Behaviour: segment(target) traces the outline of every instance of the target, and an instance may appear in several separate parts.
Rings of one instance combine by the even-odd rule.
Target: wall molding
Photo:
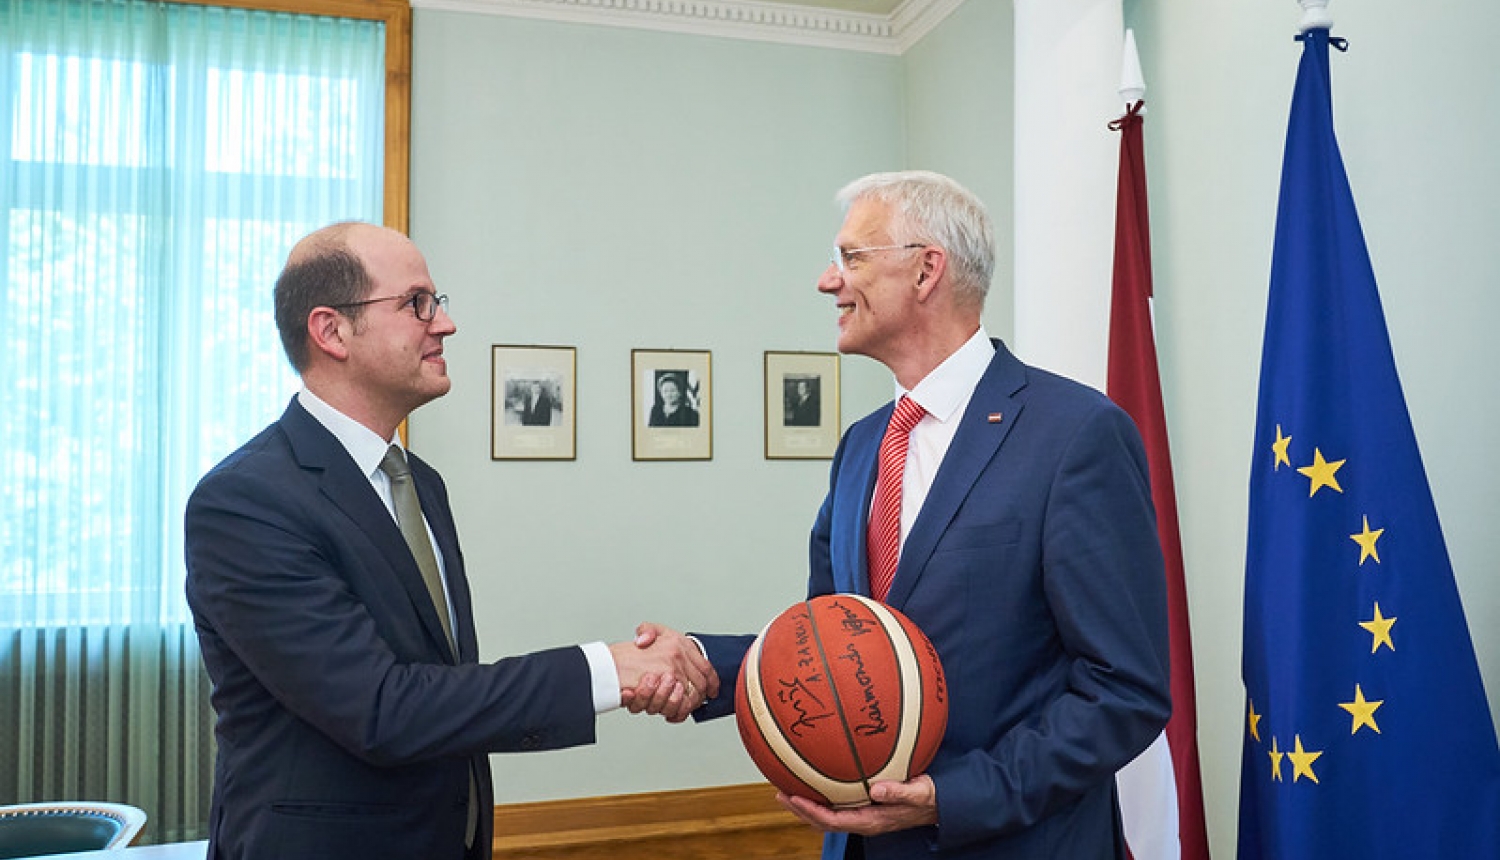
[[[464,12],[712,36],[894,55],[901,55],[966,0],[904,0],[890,15],[850,12],[752,0],[410,0],[413,8]]]

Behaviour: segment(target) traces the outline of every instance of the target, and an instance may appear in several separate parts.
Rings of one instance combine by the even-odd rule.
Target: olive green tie
[[[447,601],[435,555],[427,530],[408,464],[400,447],[392,443],[379,468],[389,477],[398,525],[417,563],[451,649],[456,657],[457,651]],[[466,845],[471,847],[477,828],[477,782],[471,764],[466,829]]]
[[[456,655],[456,645],[441,575],[425,523],[408,464],[400,447],[392,444],[379,467],[389,477],[398,525],[419,568],[449,644]]]

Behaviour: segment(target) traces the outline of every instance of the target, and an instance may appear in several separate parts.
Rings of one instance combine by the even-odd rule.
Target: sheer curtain
[[[297,383],[281,354],[271,315],[271,285],[292,241],[314,227],[339,219],[382,220],[386,30],[382,22],[166,3],[111,0],[0,0],[0,363],[0,742],[0,803],[84,798],[134,803],[150,815],[144,842],[199,838],[205,833],[212,764],[212,723],[207,684],[183,597],[182,514],[187,493],[209,467],[277,415]]]

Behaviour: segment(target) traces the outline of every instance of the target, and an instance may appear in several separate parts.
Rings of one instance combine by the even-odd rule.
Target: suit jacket
[[[793,402],[784,415],[784,425],[796,427],[817,427],[820,423],[820,399],[814,394],[805,400]]]
[[[888,603],[911,618],[932,640],[943,662],[950,698],[949,726],[929,773],[936,786],[940,825],[869,838],[864,846],[868,858],[1123,858],[1113,774],[1159,735],[1170,712],[1165,585],[1144,452],[1132,420],[1097,391],[1021,363],[997,340],[995,356],[979,383],[903,547]],[[867,591],[866,534],[880,440],[894,405],[889,404],[849,428],[833,460],[829,490],[811,534],[809,595]],[[702,637],[720,676],[734,678],[750,637]],[[836,834],[825,842],[825,858],[843,857],[846,839]],[[731,710],[730,695],[702,708],[703,718]]]
[[[528,397],[521,410],[521,422],[523,426],[547,426],[551,425],[554,402],[550,393],[543,388],[537,395],[534,402]]]
[[[697,427],[700,423],[699,413],[696,409],[684,402],[680,404],[676,410],[669,415],[659,403],[653,406],[648,419],[648,427]]]
[[[446,568],[458,654],[455,661],[420,573],[387,507],[337,439],[294,400],[282,417],[207,474],[192,494],[186,512],[187,596],[212,684],[218,746],[210,823],[210,858],[391,858],[432,860],[463,857],[470,769],[479,785],[479,831],[470,857],[490,857],[493,800],[487,752],[549,749],[593,742],[594,714],[586,658],[574,647],[479,664],[468,582],[444,485],[436,472],[414,455],[409,457],[416,488]]]

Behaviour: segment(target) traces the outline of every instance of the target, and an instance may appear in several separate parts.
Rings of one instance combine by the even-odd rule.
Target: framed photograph
[[[765,356],[765,455],[767,459],[832,459],[840,437],[840,402],[839,355],[835,353],[783,352],[766,351]]]
[[[492,460],[574,460],[576,456],[576,348],[571,347],[492,345]]]
[[[712,437],[711,354],[707,351],[659,350],[634,349],[631,354],[632,404],[632,444],[634,460],[707,460],[712,458]]]

